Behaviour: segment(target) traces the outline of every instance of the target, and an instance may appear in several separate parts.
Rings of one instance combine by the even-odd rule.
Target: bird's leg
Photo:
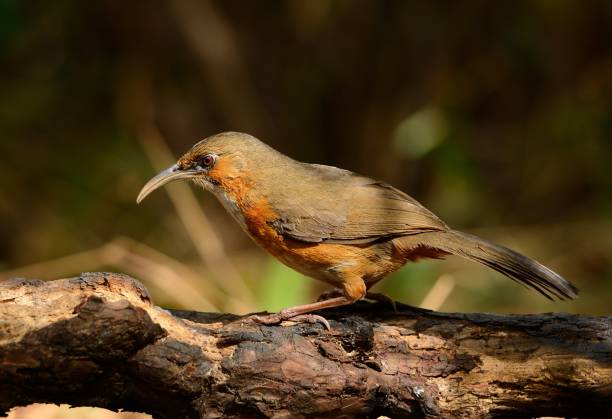
[[[392,308],[394,312],[397,312],[396,302],[390,297],[381,293],[376,293],[368,291],[365,296],[364,299],[375,301],[381,304],[386,305]],[[322,292],[317,299],[317,301],[324,301],[336,297],[344,295],[341,289],[335,288],[330,290]]]
[[[322,309],[336,307],[351,304],[362,298],[366,295],[366,285],[361,277],[354,275],[348,275],[343,277],[341,283],[343,288],[341,296],[334,297],[308,304],[288,308],[284,309],[277,313],[263,316],[255,315],[249,317],[249,320],[262,324],[277,324],[285,320],[290,320],[304,322],[314,323],[318,322],[322,324],[329,330],[330,328],[329,322],[323,317],[319,315],[310,314],[311,312]]]
[[[261,324],[269,325],[278,324],[286,320],[291,320],[301,322],[317,323],[318,322],[324,325],[329,331],[330,327],[329,322],[323,317],[318,315],[310,314],[313,311],[328,308],[336,307],[351,304],[353,301],[343,296],[329,299],[308,304],[286,308],[277,313],[266,315],[254,315],[249,317],[248,320]]]

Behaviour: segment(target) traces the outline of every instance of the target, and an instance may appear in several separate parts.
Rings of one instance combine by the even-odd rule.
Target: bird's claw
[[[287,320],[298,322],[301,322],[314,324],[318,323],[324,326],[326,330],[331,330],[331,327],[327,319],[322,316],[314,314],[305,314],[301,315],[295,316]]]
[[[242,321],[245,322],[254,323],[264,325],[272,325],[281,324],[282,320],[278,313],[275,313],[267,315],[251,315]]]
[[[285,315],[281,312],[267,315],[252,315],[245,319],[245,321],[263,325],[277,325],[285,321],[289,321],[301,323],[309,323],[314,324],[318,323],[324,326],[327,330],[331,330],[330,324],[324,317],[315,314],[289,315]]]

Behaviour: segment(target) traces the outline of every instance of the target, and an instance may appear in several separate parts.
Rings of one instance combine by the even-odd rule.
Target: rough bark
[[[487,314],[447,314],[414,309],[400,304],[398,314],[379,304],[363,303],[325,313],[333,329],[328,331],[318,324],[294,324],[287,322],[280,326],[262,326],[241,322],[238,316],[227,314],[167,311],[153,305],[144,286],[128,276],[106,273],[95,273],[49,282],[16,278],[0,284],[0,411],[34,402],[68,403],[77,406],[96,406],[152,413],[157,418],[200,417],[379,417],[532,417],[537,416],[608,417],[612,398],[612,318],[557,314],[503,316]]]

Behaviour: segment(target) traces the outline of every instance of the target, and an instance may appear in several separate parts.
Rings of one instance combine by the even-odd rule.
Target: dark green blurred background
[[[201,138],[225,130],[247,131],[296,159],[339,166],[382,179],[413,195],[452,226],[505,244],[538,259],[570,279],[584,292],[575,303],[552,303],[483,267],[456,259],[412,264],[383,282],[379,289],[406,303],[421,304],[428,293],[442,310],[515,312],[562,311],[609,314],[612,295],[612,1],[463,1],[453,2],[305,0],[281,1],[118,1],[36,1],[0,0],[0,277],[29,276],[50,279],[103,269],[126,272],[144,281],[161,305],[240,311],[269,309],[311,301],[324,286],[290,271],[256,248],[210,195],[195,190],[201,209],[191,200],[190,187],[177,185],[154,194],[138,207],[134,200],[143,183],[163,164],[170,163],[164,144],[175,158]]]

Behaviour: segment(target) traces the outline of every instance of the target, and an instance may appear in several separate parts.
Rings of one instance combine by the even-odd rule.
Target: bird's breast
[[[401,266],[402,262],[393,256],[390,246],[381,243],[369,244],[308,243],[286,237],[279,232],[274,226],[279,217],[272,204],[265,196],[258,194],[256,189],[240,183],[224,184],[215,194],[225,208],[257,244],[282,262],[305,275],[321,279],[338,287],[344,276],[359,276],[368,282],[376,279]]]

